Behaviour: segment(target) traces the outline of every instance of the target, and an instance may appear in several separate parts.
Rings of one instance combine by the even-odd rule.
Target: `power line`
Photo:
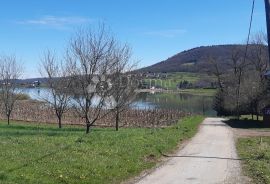
[[[254,12],[255,6],[255,0],[253,0],[252,7],[251,15],[250,19],[249,28],[247,42],[245,50],[244,63],[245,63],[247,55],[248,48],[249,44],[250,37],[252,26]]]

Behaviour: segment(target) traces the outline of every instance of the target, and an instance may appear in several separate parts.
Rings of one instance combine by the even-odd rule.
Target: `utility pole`
[[[265,2],[266,19],[267,30],[268,44],[268,48],[269,60],[269,64],[270,62],[270,0],[264,0]]]
[[[268,45],[268,52],[269,58],[268,56],[269,62],[270,64],[270,0],[265,0],[265,4],[266,18],[267,31]],[[270,110],[270,106],[269,106],[265,108],[264,109],[263,116],[264,124],[268,126],[270,126],[270,113],[269,115]],[[270,70],[268,70],[265,74],[266,79],[268,79],[268,85],[269,87],[270,77]],[[268,92],[270,90],[267,90],[267,94]]]

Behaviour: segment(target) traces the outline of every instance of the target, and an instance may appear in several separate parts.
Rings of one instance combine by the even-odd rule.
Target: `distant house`
[[[168,73],[149,73],[145,74],[146,79],[147,78],[158,79],[166,79],[168,75],[166,74]]]
[[[31,86],[34,87],[39,87],[40,85],[40,81],[38,80],[33,82],[32,82]]]

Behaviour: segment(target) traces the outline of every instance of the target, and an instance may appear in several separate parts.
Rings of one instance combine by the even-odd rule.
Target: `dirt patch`
[[[270,138],[270,129],[266,130],[253,130],[245,129],[233,128],[233,131],[236,137],[246,138],[249,137],[264,137],[269,136]]]
[[[157,159],[155,155],[153,154],[151,154],[147,156],[144,158],[145,163],[146,162],[153,162],[153,163],[157,161]]]
[[[127,109],[121,112],[120,117],[119,127],[123,128],[136,127],[152,128],[161,127],[165,127],[170,126],[178,122],[178,120],[184,117],[192,115],[189,113],[187,113],[177,110],[151,109]],[[11,115],[11,120],[21,121],[25,122],[48,123],[50,124],[57,123],[57,118],[53,109],[51,106],[45,103],[37,101],[22,100],[17,102],[17,104],[14,108]],[[102,109],[97,120],[96,119],[95,125],[99,127],[115,127],[115,114],[110,110]],[[85,125],[85,119],[81,118],[78,114],[75,108],[69,108],[63,115],[62,120],[62,124],[67,125]],[[90,109],[89,114],[90,117],[96,117],[98,112],[94,109]],[[4,120],[6,117],[3,110],[0,110],[0,119]],[[0,109],[3,108],[0,104]]]

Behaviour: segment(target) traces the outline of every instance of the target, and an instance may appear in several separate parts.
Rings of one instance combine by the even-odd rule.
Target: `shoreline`
[[[157,89],[139,89],[135,91],[138,93],[150,93],[154,94],[157,93],[161,93],[178,94],[186,94],[202,96],[208,96],[212,97],[215,96],[216,90],[217,89],[191,89],[177,90],[173,90]]]

